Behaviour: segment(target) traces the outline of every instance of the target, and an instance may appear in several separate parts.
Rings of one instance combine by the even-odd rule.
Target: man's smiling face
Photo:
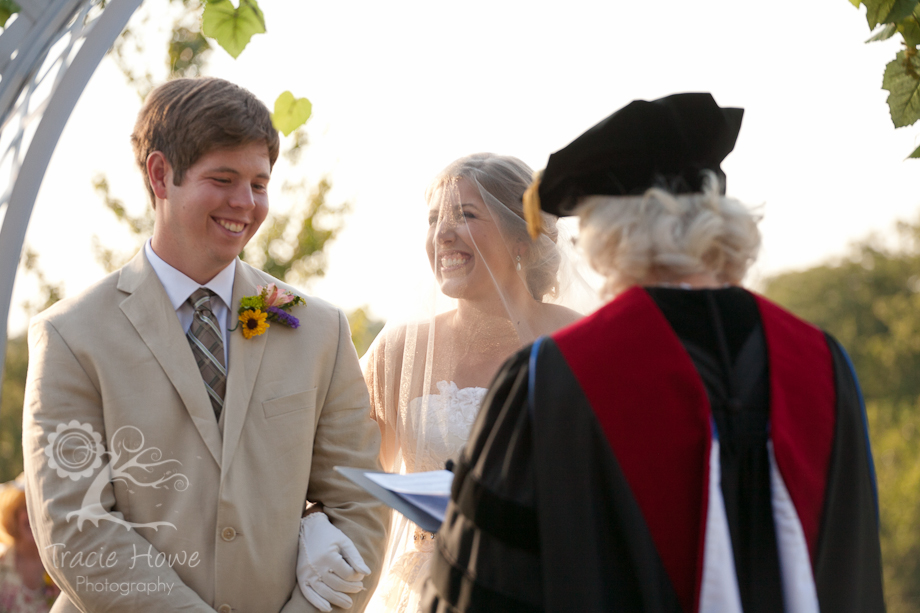
[[[267,146],[261,142],[254,142],[240,147],[214,150],[204,155],[188,168],[180,185],[173,185],[173,169],[159,151],[150,155],[163,157],[148,161],[148,172],[157,197],[156,218],[152,247],[159,257],[199,283],[206,283],[238,256],[264,220],[268,211],[267,189],[271,168]]]

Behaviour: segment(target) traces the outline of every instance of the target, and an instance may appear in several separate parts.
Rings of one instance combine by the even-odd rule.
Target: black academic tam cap
[[[726,180],[719,164],[734,148],[742,120],[743,108],[720,108],[710,93],[682,93],[651,101],[635,100],[591,128],[564,148],[550,156],[546,168],[525,195],[525,207],[532,232],[540,210],[559,216],[570,215],[579,198],[588,195],[638,195],[653,187],[661,187],[675,194],[702,192],[705,170],[711,171],[719,178],[723,194]]]

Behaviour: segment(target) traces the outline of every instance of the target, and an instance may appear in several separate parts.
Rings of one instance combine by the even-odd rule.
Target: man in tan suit
[[[293,290],[237,258],[268,213],[267,184],[280,146],[267,109],[251,93],[218,78],[167,82],[149,95],[131,138],[157,215],[153,237],[129,264],[76,297],[61,302],[31,321],[30,360],[24,422],[24,449],[31,523],[47,569],[63,592],[53,611],[209,611],[249,613],[330,610],[329,602],[347,607],[352,592],[357,612],[376,583],[385,536],[385,510],[332,469],[336,464],[377,468],[379,430],[368,418],[368,396],[344,314],[321,300],[307,297],[268,314],[276,320],[260,335],[259,320],[237,323],[241,301],[276,283],[275,299]],[[307,500],[322,504],[325,515],[304,510]]]

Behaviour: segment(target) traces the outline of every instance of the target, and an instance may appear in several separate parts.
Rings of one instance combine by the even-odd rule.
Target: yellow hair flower
[[[268,329],[270,324],[266,320],[268,314],[257,309],[255,310],[245,310],[239,316],[239,320],[242,326],[242,332],[245,338],[248,339],[262,334]]]

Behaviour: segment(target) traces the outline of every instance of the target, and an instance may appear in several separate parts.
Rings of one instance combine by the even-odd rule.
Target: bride
[[[437,287],[420,311],[406,321],[388,324],[366,356],[365,375],[371,398],[371,414],[381,427],[381,465],[389,472],[415,472],[442,469],[448,459],[456,458],[467,439],[487,388],[502,363],[519,348],[576,320],[582,315],[569,307],[573,295],[580,294],[582,312],[594,294],[584,284],[563,252],[571,242],[560,240],[554,217],[544,214],[543,230],[535,240],[527,234],[521,199],[532,178],[531,168],[516,158],[485,153],[471,155],[453,162],[436,177],[426,192],[428,223],[426,250]],[[381,583],[367,611],[415,611],[435,546],[434,537],[395,513]]]

